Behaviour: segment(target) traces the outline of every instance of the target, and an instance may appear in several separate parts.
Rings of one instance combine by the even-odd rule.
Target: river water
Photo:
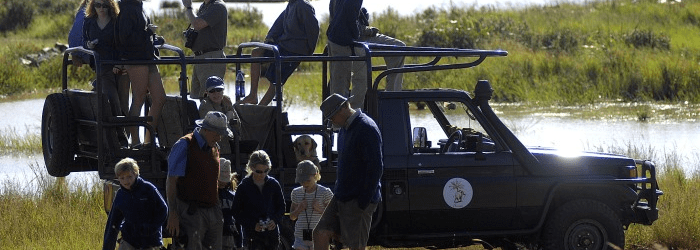
[[[697,174],[700,169],[700,122],[700,105],[681,104],[669,105],[648,105],[652,116],[646,121],[640,121],[635,117],[623,115],[630,112],[622,112],[618,115],[608,110],[611,106],[621,110],[631,109],[630,104],[610,104],[604,103],[589,106],[577,107],[530,107],[526,105],[510,104],[493,104],[494,108],[507,126],[528,146],[538,146],[553,147],[573,151],[587,150],[592,151],[606,151],[625,152],[629,149],[655,161],[662,171],[665,164],[678,164],[689,174]],[[44,99],[26,100],[0,103],[0,131],[11,131],[19,136],[40,135],[41,119]],[[0,183],[17,183],[24,187],[30,188],[38,183],[37,176],[47,175],[41,154],[35,155],[0,155]],[[286,108],[291,124],[315,124],[322,113],[317,107],[306,104],[300,104]],[[96,180],[96,173],[71,173],[68,179],[80,182]],[[224,94],[232,95],[233,85],[229,84]],[[601,115],[581,115],[594,114],[599,110],[607,110]]]

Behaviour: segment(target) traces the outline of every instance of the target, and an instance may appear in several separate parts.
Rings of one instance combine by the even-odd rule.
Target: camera
[[[304,229],[302,230],[303,236],[303,240],[306,241],[312,241],[312,231],[314,230],[310,229]]]
[[[198,31],[191,27],[183,31],[183,35],[185,38],[185,47],[186,47],[191,49],[193,46],[196,39],[198,35]]]

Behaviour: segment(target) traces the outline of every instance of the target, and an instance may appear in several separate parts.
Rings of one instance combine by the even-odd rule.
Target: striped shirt
[[[307,203],[306,210],[299,214],[296,222],[294,234],[295,238],[303,238],[302,229],[313,229],[317,224],[321,218],[322,214],[314,211],[313,206],[314,201],[318,202],[322,205],[327,205],[333,197],[332,191],[328,188],[317,184],[316,192],[310,193],[306,193],[302,186],[294,188],[291,193],[291,202],[298,204],[305,200]]]

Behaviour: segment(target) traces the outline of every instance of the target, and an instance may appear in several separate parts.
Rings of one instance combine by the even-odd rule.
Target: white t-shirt
[[[327,205],[333,197],[332,191],[328,188],[317,184],[316,190],[312,193],[306,193],[302,186],[294,188],[291,193],[291,200],[293,203],[300,204],[304,199],[307,203],[306,210],[300,213],[296,221],[294,237],[299,238],[303,237],[302,229],[314,229],[321,218],[322,214],[314,211],[313,206],[314,200],[318,202],[322,205]]]

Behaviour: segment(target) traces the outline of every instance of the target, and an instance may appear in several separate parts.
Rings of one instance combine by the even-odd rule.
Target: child
[[[313,249],[312,231],[320,219],[326,207],[334,195],[330,189],[321,185],[317,184],[321,177],[318,169],[314,163],[308,160],[304,160],[299,163],[296,170],[296,177],[295,181],[302,185],[292,190],[291,195],[292,204],[291,205],[290,219],[296,221],[294,236],[295,240],[292,248],[299,250],[309,250]]]
[[[146,181],[139,177],[139,168],[136,161],[130,158],[124,158],[115,165],[115,173],[118,178],[121,187],[117,192],[107,222],[104,235],[103,250],[107,249],[111,250],[115,249],[118,232],[121,231],[122,240],[119,249],[141,249],[158,250],[162,245],[162,235],[161,228],[165,222],[168,210],[166,203],[154,185]]]
[[[232,206],[236,187],[237,189],[236,173],[231,173],[231,161],[224,158],[220,158],[220,174],[218,182],[218,193],[221,204],[222,212],[224,220],[223,227],[222,250],[232,250],[240,246],[240,232],[233,216]]]
[[[280,233],[278,225],[283,219],[286,206],[280,184],[276,179],[268,175],[272,165],[268,154],[264,150],[259,150],[254,152],[250,155],[246,170],[248,174],[242,180],[236,192],[233,203],[233,209],[236,220],[242,225],[244,247],[248,250],[276,250],[280,242],[279,237]]]

